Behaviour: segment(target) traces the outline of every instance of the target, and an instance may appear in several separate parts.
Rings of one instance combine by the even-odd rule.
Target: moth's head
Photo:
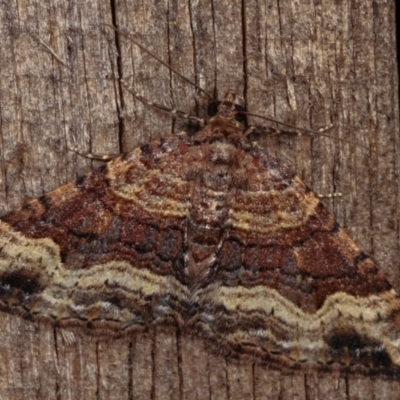
[[[237,104],[235,104],[236,94],[234,89],[230,88],[225,95],[223,101],[215,101],[210,104],[208,108],[208,114],[212,119],[213,117],[230,120],[238,122],[246,127],[247,125],[247,121],[244,107]]]

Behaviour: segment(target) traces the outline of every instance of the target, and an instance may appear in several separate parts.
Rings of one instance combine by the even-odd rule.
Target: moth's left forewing
[[[182,270],[184,239],[184,218],[188,202],[187,172],[181,165],[188,165],[181,159],[187,155],[189,143],[183,138],[173,138],[149,144],[109,163],[99,170],[52,192],[3,217],[0,226],[0,308],[5,311],[18,313],[28,318],[49,320],[61,325],[80,325],[100,330],[108,334],[122,335],[127,331],[162,322],[176,323],[186,302],[186,288],[177,278],[176,271]]]

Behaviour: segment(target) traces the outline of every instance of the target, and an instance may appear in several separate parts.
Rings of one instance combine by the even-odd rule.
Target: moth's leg
[[[157,103],[151,102],[146,99],[142,96],[135,92],[133,88],[127,84],[126,80],[121,79],[120,82],[125,87],[128,92],[145,104],[152,107],[157,109],[168,113],[175,117],[186,119],[197,122],[202,128],[205,124],[205,120],[189,114],[185,112],[164,106]]]
[[[69,150],[74,152],[81,156],[82,156],[86,158],[95,160],[108,162],[124,154],[122,153],[116,153],[100,155],[98,154],[86,153],[81,151],[76,147],[69,147]],[[175,135],[182,136],[188,136],[188,132],[184,131],[180,131]]]
[[[114,159],[122,155],[122,153],[117,153],[102,155],[81,152],[77,147],[69,147],[69,149],[77,154],[86,158],[101,161],[109,161]]]

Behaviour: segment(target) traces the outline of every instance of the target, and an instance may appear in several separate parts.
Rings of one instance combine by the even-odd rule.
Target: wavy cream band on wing
[[[94,299],[98,298],[98,292],[106,292],[108,288],[116,291],[121,290],[125,299],[134,301],[138,305],[147,303],[152,295],[166,296],[171,295],[180,303],[187,295],[187,288],[172,276],[164,276],[155,274],[144,268],[139,269],[124,261],[114,261],[77,270],[67,269],[61,261],[59,246],[49,238],[39,239],[28,238],[12,229],[8,224],[0,221],[0,246],[2,253],[0,260],[0,275],[9,276],[15,273],[26,274],[26,279],[33,279],[41,287],[40,292],[35,295],[39,297],[33,305],[31,312],[42,316],[50,315],[59,319],[71,317],[70,310],[74,311],[77,315],[90,314],[91,310],[95,309],[106,312],[112,305],[108,301],[97,300],[84,306],[74,303],[70,296],[81,291],[87,298],[92,294]],[[127,318],[131,318],[132,311],[118,308],[116,312],[118,320],[123,322]]]
[[[4,222],[0,221],[0,246],[2,254],[0,258],[0,273],[12,274],[14,272],[23,270],[36,275],[40,274],[44,280],[52,276],[61,265],[60,251],[58,245],[52,240],[48,238],[38,239],[32,239],[28,238],[16,231]]]
[[[165,186],[164,189],[165,193],[161,194],[153,194],[149,189],[149,184],[152,180],[152,176],[150,176],[132,185],[125,185],[114,191],[120,196],[138,205],[142,209],[152,214],[157,215],[175,217],[184,217],[188,214],[189,205],[187,200],[187,196],[177,196],[180,192],[180,188],[187,186],[184,182],[178,179],[173,182],[165,180],[164,182]]]
[[[280,294],[276,290],[263,286],[258,286],[250,288],[238,287],[228,287],[222,286],[214,300],[236,315],[237,321],[242,316],[256,315],[265,321],[266,328],[260,328],[255,331],[248,330],[245,326],[237,331],[227,336],[228,340],[244,342],[260,345],[269,338],[278,345],[292,351],[323,350],[326,346],[322,337],[343,328],[352,328],[359,334],[375,340],[385,348],[394,363],[400,366],[400,336],[393,328],[393,319],[393,312],[400,312],[400,300],[393,290],[377,295],[372,295],[365,297],[352,296],[343,292],[338,292],[328,296],[323,305],[317,312],[311,314],[304,312]],[[277,338],[274,331],[279,332],[283,329],[287,333]],[[288,337],[292,339],[282,342],[281,337]]]
[[[63,269],[54,279],[52,286],[47,287],[41,295],[41,299],[52,306],[56,312],[55,316],[60,319],[67,318],[71,310],[78,314],[85,315],[90,315],[93,309],[100,313],[106,313],[109,319],[112,314],[114,320],[124,323],[132,320],[134,310],[149,303],[152,296],[167,296],[171,295],[181,304],[186,297],[187,288],[173,277],[157,275],[145,269],[134,268],[130,263],[117,261],[93,266],[84,270],[74,271]],[[99,292],[107,293],[107,288],[122,293],[125,301],[131,301],[137,306],[132,309],[116,307],[113,311],[113,305],[106,300],[100,299],[95,302],[82,306],[75,303],[69,296],[73,293],[78,291],[89,297],[92,291],[94,299]],[[41,309],[34,309],[37,314]]]
[[[293,189],[288,189],[282,192],[274,190],[269,191],[249,192],[242,192],[238,197],[230,212],[228,221],[233,227],[238,229],[262,233],[272,232],[278,230],[296,228],[305,225],[311,215],[315,214],[315,210],[319,202],[315,195],[311,193],[300,197]],[[293,195],[289,197],[287,191],[292,191]],[[287,201],[292,198],[292,202]]]
[[[75,289],[84,290],[96,287],[111,286],[116,286],[127,291],[135,291],[139,290],[146,296],[160,292],[160,287],[173,285],[177,296],[187,289],[172,276],[157,275],[144,268],[140,269],[125,261],[114,261],[76,270],[65,268],[61,260],[59,247],[51,238],[35,239],[26,237],[5,223],[0,220],[0,246],[2,250],[2,256],[0,260],[0,274],[9,273],[21,270],[34,273],[43,285],[51,276],[51,284],[64,289]]]
[[[130,167],[131,174],[126,173],[130,178],[129,184],[120,179],[120,170],[116,171],[110,165],[108,176],[112,180],[113,184],[112,188],[115,194],[138,205],[142,209],[152,214],[161,216],[172,217],[186,217],[188,210],[188,183],[179,178],[172,175],[164,176],[160,170],[146,168],[141,162],[136,159],[135,168]]]

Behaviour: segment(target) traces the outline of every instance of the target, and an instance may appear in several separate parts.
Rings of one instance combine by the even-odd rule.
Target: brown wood
[[[149,100],[204,116],[207,99],[125,38],[116,39],[115,32],[103,25],[114,23],[134,34],[140,42],[180,72],[220,98],[228,87],[234,87],[250,112],[275,117],[281,121],[316,129],[333,122],[330,135],[348,140],[357,145],[322,137],[267,137],[258,139],[259,144],[291,165],[302,179],[318,193],[343,192],[343,197],[325,201],[338,221],[364,250],[375,258],[396,288],[400,288],[398,254],[399,220],[398,203],[399,189],[398,90],[395,40],[394,1],[254,1],[139,2],[134,0],[104,2],[95,0],[42,2],[28,0],[24,2],[1,1],[0,7],[0,207],[1,214],[76,178],[101,164],[80,157],[67,150],[70,145],[95,153],[115,153],[129,150],[152,139],[181,130],[184,124],[141,104],[120,88],[117,78],[123,75]],[[169,399],[288,399],[341,398],[346,399],[399,398],[399,383],[363,377],[338,377],[319,374],[284,374],[254,365],[234,363],[210,351],[202,340],[159,328],[133,338],[99,343],[82,332],[65,331],[24,321],[15,316],[1,314],[0,351],[0,398],[5,399]]]

